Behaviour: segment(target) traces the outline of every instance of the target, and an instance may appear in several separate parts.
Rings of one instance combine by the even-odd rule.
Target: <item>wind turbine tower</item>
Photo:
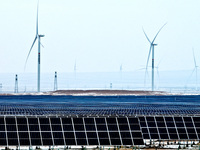
[[[39,3],[38,1],[37,10],[36,25],[36,35],[34,39],[33,43],[29,51],[26,61],[25,65],[26,67],[26,64],[32,49],[37,39],[38,41],[38,68],[37,83],[37,92],[40,92],[40,69],[41,63],[40,59],[41,61],[41,56],[40,45],[43,45],[41,43],[41,39],[40,38],[45,36],[40,34],[38,32],[38,13]]]
[[[58,90],[57,89],[57,72],[55,72],[54,83],[54,91]]]
[[[195,70],[196,76],[196,91],[197,89],[197,78],[198,80],[197,71],[199,66],[197,66],[195,56],[194,50],[193,48],[193,53],[194,65],[195,65],[194,68],[193,73]]]
[[[151,42],[144,30],[143,28],[143,31],[146,37],[150,44],[150,46],[147,62],[146,67],[145,78],[146,76],[147,70],[148,68],[148,64],[151,53],[151,49],[152,51],[152,91],[154,91],[154,47],[158,45],[154,43],[155,40],[159,33],[162,29],[167,23],[165,23],[159,30],[152,41]]]
[[[15,80],[15,91],[14,89],[15,93],[18,93],[18,75],[16,73]]]

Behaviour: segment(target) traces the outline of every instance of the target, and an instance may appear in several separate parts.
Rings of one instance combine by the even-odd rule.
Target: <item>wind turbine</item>
[[[154,91],[154,46],[156,46],[158,45],[154,43],[155,40],[159,33],[162,29],[167,23],[165,23],[159,30],[152,41],[151,42],[144,30],[143,28],[143,31],[146,37],[150,44],[150,47],[148,57],[146,66],[145,79],[146,81],[146,76],[148,65],[149,60],[151,52],[152,49],[152,91]]]
[[[122,63],[120,66],[120,72],[122,72],[123,68]]]
[[[194,68],[191,73],[186,83],[186,86],[192,76],[195,71],[196,74],[196,91],[197,89],[197,76],[198,78],[197,74],[198,68],[200,66],[197,66],[196,61],[194,50],[192,47],[193,53],[194,67]]]
[[[193,51],[193,57],[194,63],[194,67],[193,71],[191,75],[194,73],[195,70],[196,76],[196,91],[197,89],[197,71],[199,66],[197,66],[195,56],[194,49],[192,49]]]
[[[58,90],[57,79],[57,72],[55,72],[54,81],[54,91],[57,91]]]
[[[26,68],[26,64],[28,60],[29,56],[36,41],[37,39],[38,41],[38,69],[37,84],[37,91],[40,92],[40,67],[41,63],[40,58],[41,60],[40,53],[41,55],[40,50],[40,45],[42,45],[40,41],[40,38],[45,36],[38,33],[38,14],[39,0],[38,2],[37,7],[37,11],[36,26],[36,35],[34,39],[33,43],[30,49],[26,60],[25,66]]]
[[[18,75],[16,73],[15,78],[15,91],[14,89],[15,93],[18,93]]]
[[[159,87],[160,81],[159,66],[161,62],[161,59],[158,64],[156,64],[158,65],[154,67],[157,71],[158,82],[156,83],[158,83],[157,88]]]

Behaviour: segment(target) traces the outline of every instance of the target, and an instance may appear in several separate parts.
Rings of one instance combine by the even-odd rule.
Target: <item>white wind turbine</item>
[[[37,81],[37,91],[40,92],[40,67],[41,63],[40,58],[41,60],[40,56],[41,52],[40,54],[40,45],[42,45],[40,41],[40,38],[43,37],[44,37],[44,35],[40,35],[38,32],[38,12],[39,2],[38,0],[37,11],[36,26],[36,35],[32,45],[29,51],[26,61],[25,65],[25,67],[28,60],[29,56],[36,41],[37,39],[38,41],[38,74],[37,78],[38,76]]]
[[[157,84],[157,90],[159,88],[160,80],[159,67],[159,66],[161,62],[161,59],[158,64],[157,63],[157,67],[156,65],[155,68],[157,71],[158,83],[157,81],[158,86]]]
[[[146,81],[146,76],[148,65],[149,60],[151,53],[151,49],[152,51],[152,91],[154,91],[154,46],[158,45],[154,43],[155,40],[159,33],[162,29],[167,23],[165,23],[159,30],[152,41],[151,42],[144,30],[143,28],[143,31],[146,37],[150,44],[150,47],[148,57],[146,66],[145,79]]]
[[[197,73],[199,66],[197,66],[196,61],[194,50],[195,49],[191,49],[193,50],[193,55],[194,67],[186,83],[186,88],[187,86],[187,85],[193,74],[195,71],[195,77],[196,87],[195,87],[197,91],[197,86],[198,82],[197,84],[198,78],[198,74]]]
[[[191,75],[195,72],[196,79],[195,83],[196,81],[196,91],[197,89],[197,82],[198,78],[197,74],[198,68],[200,66],[197,66],[195,57],[194,48],[193,50],[193,57],[194,63],[194,67],[193,71]]]

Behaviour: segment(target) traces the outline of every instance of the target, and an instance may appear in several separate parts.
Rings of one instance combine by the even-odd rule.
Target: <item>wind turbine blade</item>
[[[194,52],[194,48],[193,51],[193,56],[195,67],[196,68],[197,64],[196,66],[196,61]]]
[[[41,42],[40,40],[40,44],[44,49],[44,46]]]
[[[150,45],[149,53],[148,56],[146,66],[146,71],[148,67],[148,64],[151,52],[152,45]]]
[[[147,68],[142,68],[134,70],[135,71],[147,70],[145,69]]]
[[[159,33],[162,29],[167,23],[165,23],[159,30],[153,40],[152,42],[153,44],[155,40]]]
[[[37,12],[36,25],[36,35],[38,35],[38,12],[39,4],[39,0],[38,1],[37,8]]]
[[[157,63],[157,68],[158,68],[162,60],[161,58],[158,64]]]
[[[38,36],[36,36],[30,49],[27,57],[26,60],[24,70],[26,67],[27,61],[31,52],[32,49],[36,41],[37,37]]]
[[[143,28],[142,28],[145,35],[148,41],[151,43],[151,42],[148,37]]]
[[[145,71],[144,84],[144,88],[146,85],[146,80],[148,79],[146,79],[148,76],[148,71],[145,67]]]
[[[160,77],[158,67],[156,68],[157,70],[158,80],[160,80]]]
[[[187,81],[186,86],[192,76],[195,70],[195,68],[194,68]]]
[[[158,80],[157,81],[157,87],[159,90],[160,82],[160,78],[159,69],[160,68],[156,67]]]
[[[148,67],[148,64],[151,52],[152,45],[150,45],[149,53],[148,56],[146,65],[145,78],[144,84],[146,84],[146,77],[148,74],[148,69],[147,71]]]

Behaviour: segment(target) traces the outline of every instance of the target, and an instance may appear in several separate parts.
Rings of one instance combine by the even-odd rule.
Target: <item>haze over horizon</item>
[[[63,72],[73,72],[75,60],[77,63],[77,72],[118,72],[122,63],[124,72],[132,72],[138,69],[145,67],[150,45],[147,40],[142,30],[143,27],[151,41],[161,26],[167,21],[167,24],[160,33],[154,43],[159,44],[155,48],[155,67],[160,61],[159,68],[160,71],[192,70],[194,67],[192,47],[194,48],[197,64],[200,64],[200,46],[199,42],[200,36],[199,23],[200,15],[200,1],[196,0],[179,0],[175,1],[171,0],[166,1],[162,0],[129,0],[125,1],[119,0],[112,0],[108,1],[104,0],[98,1],[87,0],[83,1],[79,0],[72,1],[60,0],[39,0],[39,33],[46,35],[41,41],[44,46],[41,50],[41,73],[54,72],[54,71]],[[0,73],[24,73],[24,66],[27,55],[35,36],[36,22],[37,0],[27,0],[0,0],[0,14],[1,22],[0,26],[1,40],[0,49],[1,57],[0,61],[1,65]],[[37,73],[37,46],[34,46],[26,67],[25,73],[32,72]],[[152,65],[150,60],[149,65]]]

